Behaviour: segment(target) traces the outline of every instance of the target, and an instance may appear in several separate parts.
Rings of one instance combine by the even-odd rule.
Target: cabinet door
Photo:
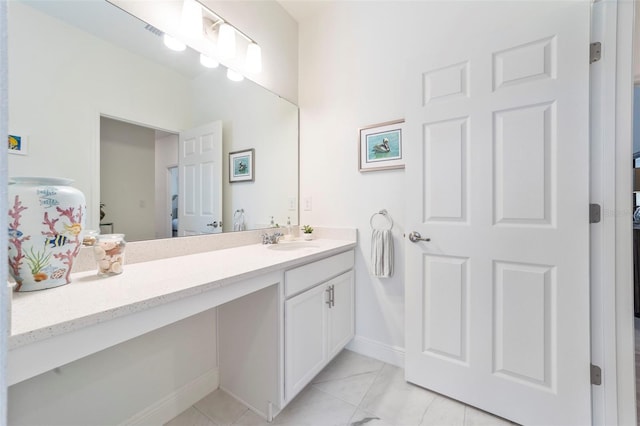
[[[325,285],[319,285],[297,296],[285,301],[285,399],[289,400],[299,392],[325,365],[327,361],[327,327],[326,329],[328,307],[327,303],[328,297]]]
[[[335,356],[353,337],[355,332],[354,319],[354,278],[353,271],[348,272],[333,279],[326,283],[327,286],[333,286],[333,303],[330,309],[328,309],[328,342],[329,360]]]

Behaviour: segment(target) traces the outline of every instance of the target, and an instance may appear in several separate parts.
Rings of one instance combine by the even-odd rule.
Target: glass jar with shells
[[[94,256],[97,263],[99,276],[111,276],[123,273],[123,267],[125,260],[125,250],[126,242],[124,238],[124,234],[102,234],[97,237],[97,240],[93,247]]]

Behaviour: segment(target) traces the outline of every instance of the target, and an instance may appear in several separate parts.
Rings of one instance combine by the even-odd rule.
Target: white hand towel
[[[372,275],[376,277],[391,277],[393,273],[394,254],[393,245],[392,231],[387,229],[383,230],[374,229],[372,232],[371,249],[371,263]]]

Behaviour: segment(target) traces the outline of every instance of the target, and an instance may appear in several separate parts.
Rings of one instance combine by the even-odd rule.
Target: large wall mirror
[[[9,2],[9,133],[23,137],[27,144],[26,155],[9,155],[9,176],[59,176],[74,179],[74,185],[86,194],[88,208],[87,229],[98,229],[104,222],[101,232],[125,232],[129,241],[163,238],[176,234],[171,225],[181,218],[178,200],[183,196],[180,183],[176,182],[180,134],[214,123],[222,125],[222,149],[216,160],[215,179],[201,179],[201,184],[218,186],[221,213],[211,215],[210,222],[223,225],[210,228],[210,232],[257,229],[287,222],[298,225],[298,107],[249,80],[235,82],[227,79],[225,68],[207,69],[199,64],[198,54],[194,51],[174,52],[165,48],[157,30],[104,0],[72,1],[59,0],[17,1]],[[229,182],[229,154],[246,150],[253,152],[253,181]],[[240,210],[243,214],[243,227],[237,224]],[[100,203],[106,216],[100,220]]]

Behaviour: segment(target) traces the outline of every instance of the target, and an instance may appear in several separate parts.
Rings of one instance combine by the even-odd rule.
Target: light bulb
[[[166,47],[167,47],[172,50],[177,51],[182,51],[186,49],[186,44],[185,44],[179,40],[167,34],[164,34],[163,40]]]
[[[244,78],[245,77],[241,74],[231,69],[228,69],[227,72],[227,78],[233,81],[234,81],[238,82],[243,80]]]
[[[229,24],[224,23],[220,25],[218,37],[218,50],[221,57],[226,58],[233,58],[235,55],[236,46],[235,33],[235,29]]]
[[[248,72],[255,73],[260,73],[262,69],[261,54],[261,50],[260,46],[253,42],[248,45],[247,49],[246,60],[246,68]]]
[[[192,38],[199,38],[202,34],[203,17],[202,13],[202,9],[199,3],[195,0],[184,0],[183,4],[181,20],[182,33],[187,37]]]
[[[219,62],[215,59],[209,56],[202,53],[200,55],[200,64],[208,68],[216,68],[219,66]]]

